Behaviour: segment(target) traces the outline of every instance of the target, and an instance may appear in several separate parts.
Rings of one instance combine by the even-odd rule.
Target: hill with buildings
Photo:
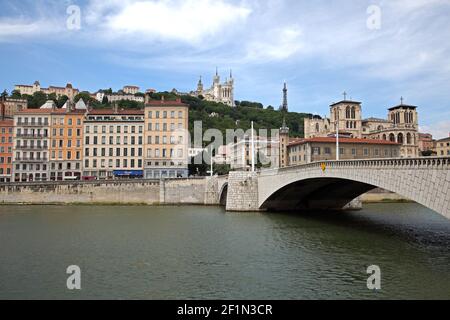
[[[281,112],[274,109],[271,105],[264,108],[263,104],[257,102],[243,101],[235,101],[236,107],[231,107],[226,104],[219,102],[208,101],[201,96],[197,97],[189,95],[181,95],[174,92],[157,92],[149,94],[151,99],[156,100],[161,100],[163,96],[167,100],[174,100],[178,98],[190,106],[189,118],[190,124],[190,130],[193,131],[193,126],[195,121],[202,121],[203,130],[214,128],[221,130],[225,137],[225,129],[243,129],[244,131],[250,129],[253,120],[255,130],[264,129],[279,129],[285,118],[287,126],[290,128],[290,136],[295,137],[304,137],[304,118],[310,118],[312,114],[291,112]],[[11,97],[26,99],[28,102],[28,108],[38,108],[48,100],[53,100],[58,107],[62,107],[68,98],[67,96],[56,96],[56,94],[47,94],[40,91],[30,95],[13,91]],[[95,109],[111,108],[113,103],[105,99],[99,101],[88,92],[79,92],[74,98],[74,102],[82,99],[86,104]],[[115,101],[119,108],[128,109],[141,109],[145,106],[143,102],[125,100]]]
[[[304,118],[313,116],[311,114],[291,112],[282,112],[275,110],[270,105],[265,109],[261,103],[245,101],[236,101],[236,107],[231,107],[225,104],[208,101],[188,95],[179,96],[182,101],[190,106],[189,118],[190,124],[190,130],[193,130],[194,121],[202,121],[203,130],[210,128],[215,128],[221,130],[225,137],[225,129],[240,129],[247,130],[251,128],[251,123],[253,120],[255,129],[279,129],[281,126],[285,117],[286,123],[290,130],[290,136],[295,137],[304,137]],[[173,100],[178,97],[176,94],[167,92],[161,92],[150,94],[151,99],[160,100],[163,96],[167,100]]]

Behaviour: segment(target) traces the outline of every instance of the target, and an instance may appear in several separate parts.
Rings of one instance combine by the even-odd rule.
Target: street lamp
[[[337,112],[336,115],[336,161],[339,161],[340,159],[339,142],[339,108],[335,108],[337,109],[336,112]]]

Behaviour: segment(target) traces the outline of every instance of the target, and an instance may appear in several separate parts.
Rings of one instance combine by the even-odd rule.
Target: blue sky
[[[352,98],[363,102],[363,117],[386,117],[388,107],[398,104],[402,95],[406,102],[419,106],[419,119],[422,131],[432,132],[437,138],[447,137],[450,127],[450,0],[330,0],[303,1],[299,0],[163,0],[159,1],[129,0],[86,0],[82,1],[32,0],[0,0],[0,65],[2,73],[0,88],[12,91],[14,84],[28,84],[40,79],[42,86],[72,84],[82,90],[95,91],[101,88],[121,89],[125,84],[139,85],[142,89],[172,90],[189,91],[195,88],[199,75],[203,75],[204,83],[209,85],[217,65],[224,79],[232,67],[236,85],[236,99],[258,101],[266,105],[280,106],[283,80],[288,81],[289,105],[292,111],[328,114],[330,104],[341,99],[343,90]],[[67,10],[73,4],[80,8],[80,28],[72,28],[77,21]]]

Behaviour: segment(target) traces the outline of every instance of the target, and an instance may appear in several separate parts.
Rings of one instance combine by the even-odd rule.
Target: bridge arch
[[[309,179],[302,179],[288,184],[275,191],[262,203],[260,208],[272,211],[280,211],[313,209],[341,209],[357,197],[373,189],[377,188],[376,186],[352,180],[336,178],[313,178]]]
[[[221,188],[219,194],[219,204],[222,206],[226,206],[227,202],[228,190],[228,183],[224,183]]]
[[[258,178],[258,203],[259,209],[290,210],[305,208],[314,208],[333,209],[342,208],[348,203],[360,195],[377,187],[394,192],[431,209],[450,219],[450,157],[436,157],[434,158],[408,158],[326,161],[262,172]]]

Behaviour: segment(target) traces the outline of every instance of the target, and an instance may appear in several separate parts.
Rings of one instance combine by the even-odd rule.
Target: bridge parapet
[[[342,168],[367,168],[374,169],[372,168],[387,169],[397,168],[412,169],[431,169],[429,168],[447,170],[450,168],[450,157],[422,157],[420,158],[391,158],[375,159],[353,160],[330,160],[310,163],[302,165],[292,166],[274,169],[264,170],[259,173],[260,176],[275,175],[285,172],[289,172],[293,170],[300,169],[304,170],[322,168],[322,165],[325,165],[325,169]]]

